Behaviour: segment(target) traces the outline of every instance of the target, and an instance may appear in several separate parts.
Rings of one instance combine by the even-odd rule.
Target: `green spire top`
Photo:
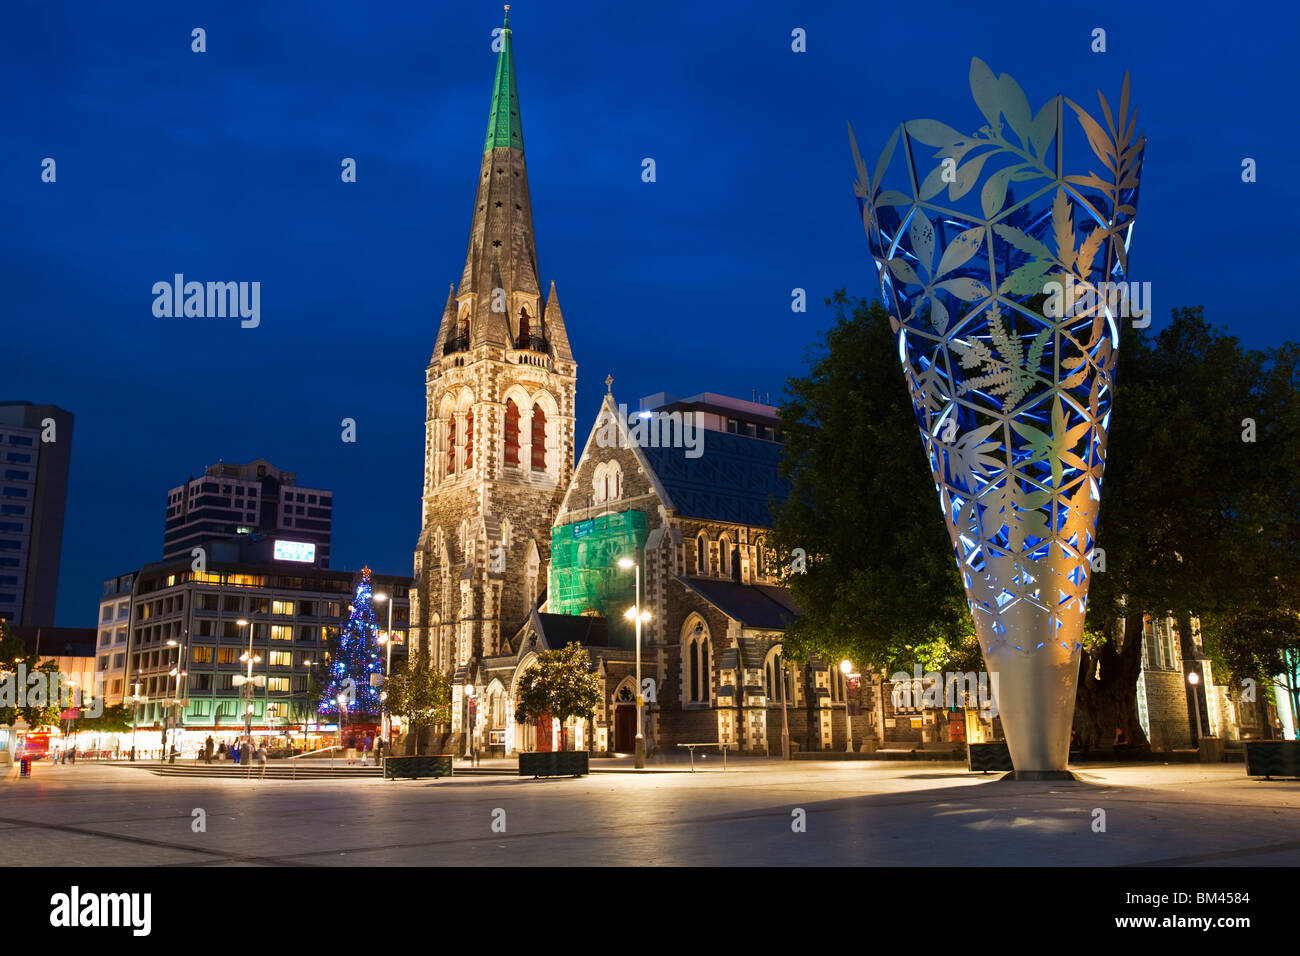
[[[499,147],[509,147],[523,152],[522,124],[520,115],[508,15],[510,6],[506,4],[504,26],[501,36],[502,44],[498,59],[485,146],[485,153]]]

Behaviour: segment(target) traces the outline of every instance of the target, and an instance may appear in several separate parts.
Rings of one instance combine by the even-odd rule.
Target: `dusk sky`
[[[102,581],[161,558],[165,493],[214,462],[266,458],[308,486],[334,490],[333,567],[410,574],[420,520],[425,374],[449,285],[461,279],[490,100],[501,3],[82,3],[11,0],[0,14],[0,85],[5,103],[0,175],[1,399],[57,404],[76,415],[57,624],[93,627]],[[1300,316],[1276,297],[1300,255],[1291,216],[1300,204],[1294,107],[1298,15],[1291,4],[936,3],[600,4],[521,0],[510,11],[542,286],[555,280],[578,369],[578,448],[589,431],[608,373],[623,403],[657,392],[778,395],[831,315],[821,300],[836,289],[879,296],[853,188],[848,121],[871,163],[899,121],[930,116],[965,131],[984,124],[967,86],[972,55],[1019,80],[1034,108],[1060,92],[1095,112],[1098,87],[1115,103],[1127,69],[1148,143],[1129,278],[1152,283],[1157,329],[1175,306],[1198,305],[1254,348],[1300,338]],[[237,319],[155,318],[151,286],[178,273],[198,281],[260,281],[261,326],[244,330]],[[340,181],[342,158],[357,159],[357,183]],[[808,312],[791,312],[791,289],[807,290]],[[207,53],[191,53],[192,28],[206,29]],[[341,442],[341,419],[356,419],[357,443]],[[1091,53],[1092,30],[1107,30],[1107,52]],[[1258,182],[1241,182],[1245,157],[1257,160]],[[57,182],[41,182],[43,158],[57,161]],[[808,52],[791,51],[793,29],[806,30]],[[657,182],[642,182],[642,159],[655,159]]]

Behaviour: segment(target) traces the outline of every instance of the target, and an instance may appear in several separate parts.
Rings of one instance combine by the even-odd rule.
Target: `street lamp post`
[[[388,606],[388,615],[387,628],[384,637],[380,639],[380,643],[386,645],[386,655],[384,675],[385,690],[381,697],[383,704],[383,717],[382,738],[387,749],[391,744],[391,724],[387,704],[386,685],[388,681],[391,669],[392,637],[392,624],[393,602],[387,594],[374,594],[374,601],[386,601]]]
[[[475,752],[473,735],[477,721],[477,709],[474,703],[474,684],[466,683],[463,688],[465,701],[466,731],[465,737],[466,755],[473,765]]]
[[[1192,688],[1192,698],[1193,707],[1196,717],[1197,742],[1199,747],[1202,736],[1202,726],[1200,716],[1199,697],[1198,693],[1199,675],[1195,670],[1189,672],[1187,679]]]
[[[640,601],[641,592],[640,577],[640,562],[632,558],[619,559],[619,566],[625,570],[630,567],[634,568],[635,578],[635,605],[624,614],[635,621],[635,669],[636,691],[635,701],[636,711],[635,768],[642,770],[645,766],[645,751],[643,715],[644,701],[642,690],[641,661],[641,639],[642,623],[650,618],[649,612],[641,610]]]
[[[130,759],[134,763],[136,752],[136,730],[138,714],[138,707],[141,700],[140,692],[141,684],[137,682],[132,685],[133,689],[131,698],[132,708],[132,742]]]
[[[844,681],[844,698],[846,713],[846,752],[853,753],[852,726],[848,697],[849,681],[852,674],[852,663],[846,659],[841,662],[840,668]]]
[[[782,693],[781,700],[782,726],[781,737],[782,759],[787,761],[791,759],[787,704],[787,679],[786,664],[782,648],[778,658]]]
[[[253,704],[254,699],[253,666],[255,659],[253,651],[253,634],[250,621],[241,619],[236,622],[238,626],[248,627],[248,648],[243,656],[247,664],[247,671],[244,687],[241,696],[246,700],[245,713],[245,752],[251,755]]]
[[[313,730],[319,735],[319,696],[311,702],[315,719]],[[309,687],[312,682],[314,675],[311,669],[317,665],[317,663],[308,658],[303,661],[309,672],[308,678]],[[306,726],[305,714],[304,712],[303,749],[304,754],[308,748],[308,737]]]
[[[176,661],[169,673],[169,677],[175,678],[174,693],[168,705],[168,711],[165,723],[163,758],[166,762],[174,763],[172,736],[172,726],[174,713],[182,698],[181,687],[181,680],[186,674],[183,665],[185,655],[186,641],[178,642],[174,639],[170,639],[166,642],[169,647],[178,648]],[[178,723],[180,722],[180,715],[175,713]],[[184,729],[182,724],[177,730]]]

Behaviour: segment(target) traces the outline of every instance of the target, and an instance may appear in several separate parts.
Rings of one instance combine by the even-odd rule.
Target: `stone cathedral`
[[[421,527],[411,597],[411,646],[452,679],[451,722],[436,747],[501,756],[568,745],[600,754],[629,753],[635,744],[637,685],[645,692],[644,727],[648,751],[674,751],[678,743],[710,741],[747,753],[779,753],[783,732],[804,749],[857,749],[883,737],[920,736],[921,716],[895,717],[868,679],[851,682],[829,661],[792,669],[782,662],[785,625],[798,613],[765,546],[771,502],[787,493],[779,472],[781,435],[775,407],[708,393],[682,399],[662,394],[643,400],[632,431],[608,379],[596,419],[578,435],[575,417],[576,368],[553,281],[544,297],[530,207],[525,151],[507,6],[463,274],[447,298],[426,376],[426,424]],[[513,713],[521,678],[543,652],[573,643],[585,647],[604,692],[593,718],[516,724]],[[636,599],[635,576],[620,563],[632,557],[640,568],[642,604],[649,616],[641,637],[639,682],[635,629],[623,616]],[[671,435],[689,419],[697,428],[693,450],[640,435]]]
[[[421,531],[414,556],[415,585],[411,594],[413,649],[423,650],[444,673],[462,676],[471,661],[500,653],[504,628],[517,627],[544,591],[552,519],[568,486],[574,459],[575,367],[553,280],[544,300],[530,205],[523,134],[507,11],[496,71],[465,263],[459,285],[450,289],[426,375],[426,422]]]

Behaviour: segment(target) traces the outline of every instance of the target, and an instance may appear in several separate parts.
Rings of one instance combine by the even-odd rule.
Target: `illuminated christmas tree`
[[[355,591],[354,601],[349,607],[349,616],[338,637],[332,641],[329,651],[329,669],[320,708],[322,712],[337,713],[339,709],[338,697],[346,697],[348,718],[354,719],[359,715],[378,715],[381,711],[378,688],[371,685],[371,675],[383,673],[383,660],[379,651],[370,569],[365,567]]]

